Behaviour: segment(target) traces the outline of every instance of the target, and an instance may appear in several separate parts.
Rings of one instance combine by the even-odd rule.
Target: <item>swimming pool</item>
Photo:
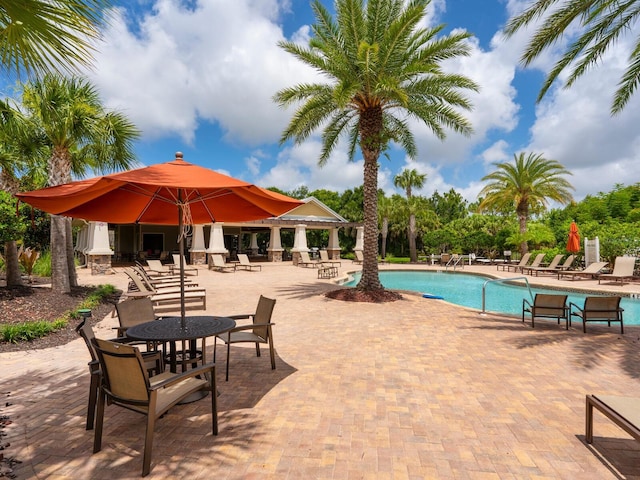
[[[483,286],[489,277],[478,275],[460,273],[425,271],[379,271],[380,280],[386,288],[413,291],[442,297],[446,301],[459,305],[482,310],[482,292]],[[487,284],[485,291],[485,311],[521,315],[523,298],[531,300],[528,289],[524,287],[497,282]],[[640,299],[634,299],[627,297],[622,297],[621,306],[624,310],[624,323],[630,325],[640,325]],[[569,296],[567,302],[572,302],[582,307],[586,295],[577,292],[565,291]],[[544,289],[531,287],[532,293],[558,293],[558,290]],[[348,286],[355,286],[360,279],[360,272],[356,272],[353,276],[355,280],[344,284]],[[424,301],[438,301],[430,298]]]

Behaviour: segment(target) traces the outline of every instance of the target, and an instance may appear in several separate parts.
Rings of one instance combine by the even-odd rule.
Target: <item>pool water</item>
[[[476,309],[482,310],[482,294],[483,286],[490,278],[478,275],[455,273],[424,271],[381,271],[379,274],[381,282],[386,288],[413,291],[440,297],[451,303]],[[485,311],[521,315],[523,299],[531,300],[528,288],[499,282],[487,283],[485,291]],[[628,325],[640,325],[640,299],[622,297],[621,306],[624,310],[624,323]],[[567,291],[562,293],[568,294],[567,302],[573,302],[582,308],[586,294]],[[532,293],[558,293],[558,290],[535,288],[531,287]],[[354,280],[344,285],[348,286],[355,286],[359,280],[361,274],[357,271],[354,275]],[[432,299],[425,299],[425,301],[439,301]]]

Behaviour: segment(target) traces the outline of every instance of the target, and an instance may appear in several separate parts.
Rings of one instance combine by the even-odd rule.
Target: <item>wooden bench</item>
[[[337,267],[329,266],[326,266],[318,268],[318,279],[328,279],[336,277],[338,274],[338,269]]]
[[[590,445],[593,441],[593,409],[595,408],[638,441],[640,441],[640,398],[605,395],[586,395],[586,443]]]

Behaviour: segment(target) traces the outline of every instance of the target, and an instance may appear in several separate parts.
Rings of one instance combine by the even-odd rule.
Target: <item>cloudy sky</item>
[[[282,40],[306,41],[314,18],[307,0],[121,0],[89,75],[108,106],[124,112],[144,133],[136,148],[139,161],[146,165],[171,160],[177,150],[184,152],[185,159],[258,184],[290,190],[303,185],[340,191],[362,185],[362,162],[359,153],[351,163],[342,145],[323,168],[317,166],[320,146],[318,136],[299,146],[279,145],[279,138],[293,112],[280,109],[272,100],[275,91],[294,84],[318,80],[315,73],[276,46]],[[475,110],[466,114],[475,131],[469,138],[451,132],[445,142],[436,139],[422,124],[412,126],[419,149],[417,159],[409,160],[400,149],[391,149],[390,158],[381,158],[379,186],[389,193],[394,192],[393,177],[408,166],[428,175],[422,195],[455,189],[472,202],[482,187],[481,178],[492,170],[492,162],[510,161],[516,152],[534,152],[559,161],[572,172],[576,199],[610,189],[617,183],[628,185],[639,182],[640,117],[639,96],[635,96],[622,114],[612,118],[609,113],[614,88],[627,61],[630,38],[623,38],[598,66],[568,90],[557,84],[538,105],[534,102],[545,72],[551,67],[557,52],[548,52],[532,67],[523,71],[518,61],[528,36],[526,31],[506,41],[500,33],[510,15],[522,9],[523,0],[432,0],[426,21],[432,25],[446,24],[445,32],[461,29],[472,33],[471,56],[447,63],[446,70],[465,74],[481,86],[480,92],[470,96]],[[323,0],[330,7],[333,1]]]

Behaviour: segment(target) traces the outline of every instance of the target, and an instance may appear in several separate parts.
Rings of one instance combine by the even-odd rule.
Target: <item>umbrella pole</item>
[[[184,246],[183,223],[183,215],[182,194],[181,190],[178,190],[178,212],[179,216],[178,223],[179,236],[178,241],[179,253],[180,261],[179,259],[180,275],[180,302],[181,322],[181,326],[183,330],[186,328],[185,300],[185,283],[184,278],[185,274],[184,267]]]

